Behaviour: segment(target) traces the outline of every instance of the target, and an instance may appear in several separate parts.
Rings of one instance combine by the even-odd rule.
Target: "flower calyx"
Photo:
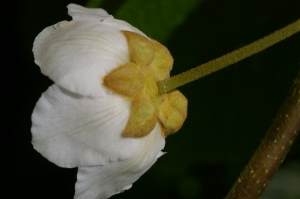
[[[122,30],[121,32],[125,37],[127,41],[130,57],[130,62],[120,66],[112,71],[104,77],[103,82],[104,86],[113,91],[128,98],[131,102],[131,113],[127,125],[122,133],[122,137],[133,137],[137,138],[147,136],[154,128],[158,120],[160,122],[163,137],[176,132],[182,127],[187,115],[187,99],[178,90],[174,90],[169,93],[160,94],[157,86],[157,82],[170,77],[170,70],[172,69],[173,59],[167,48],[158,42],[152,39],[149,39],[137,33]]]

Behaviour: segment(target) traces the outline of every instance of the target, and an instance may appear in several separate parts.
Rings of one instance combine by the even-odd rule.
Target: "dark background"
[[[292,82],[300,68],[300,32],[290,38],[256,55],[183,87],[179,89],[189,100],[188,117],[182,129],[166,139],[165,153],[150,170],[137,181],[129,191],[112,197],[113,198],[171,198],[175,199],[184,198],[220,199],[224,197],[262,139],[287,93]],[[31,48],[35,37],[46,27],[63,20],[70,20],[66,7],[71,2],[66,0],[26,0],[14,2],[11,6],[3,8],[6,14],[3,31],[8,35],[2,39],[2,47],[6,52],[3,56],[2,86],[5,112],[2,126],[4,163],[9,168],[3,172],[9,179],[4,181],[8,186],[3,193],[8,193],[10,198],[53,199],[67,199],[73,197],[77,170],[60,168],[49,162],[33,149],[31,142],[31,113],[40,96],[52,82],[40,73],[39,67],[35,65]],[[300,0],[205,0],[195,8],[186,21],[174,31],[167,41],[162,42],[170,49],[175,61],[172,76],[213,59],[258,39],[300,18]],[[283,164],[283,167],[290,162],[300,161],[300,143],[298,138]],[[105,0],[102,7],[113,15],[125,1]],[[73,3],[85,5],[87,1],[73,0]]]

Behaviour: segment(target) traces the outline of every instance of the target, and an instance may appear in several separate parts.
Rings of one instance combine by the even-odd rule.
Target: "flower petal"
[[[112,26],[117,29],[120,30],[125,30],[135,32],[146,37],[147,37],[144,33],[139,30],[128,23],[122,20],[114,19],[115,18],[111,15],[110,15],[104,10],[100,8],[86,8],[76,4],[70,4],[67,6],[68,10],[68,14],[76,21],[85,21],[85,23],[89,22],[98,23],[96,22],[104,23],[107,25]]]
[[[35,38],[33,50],[35,58],[35,63],[40,66],[42,73],[47,76],[60,86],[73,92],[86,96],[98,97],[105,95],[105,91],[103,88],[102,83],[104,76],[114,69],[129,62],[130,60],[126,38],[117,30],[111,26],[103,25],[96,25],[92,23],[86,23],[81,21],[77,22],[73,21],[70,22],[64,21],[45,29]]]
[[[129,62],[130,58],[127,41],[123,34],[119,31],[124,30],[132,31],[145,36],[143,33],[126,22],[120,20],[116,20],[103,9],[90,9],[74,4],[68,4],[69,13],[73,18],[72,22],[63,21],[44,29],[36,38],[34,42],[33,51],[35,59],[35,63],[40,66],[41,72],[52,80],[61,87],[76,93],[86,96],[98,97],[104,95],[105,91],[102,87],[103,78],[114,69]]]
[[[94,21],[98,21],[111,20],[112,16],[107,13],[104,9],[98,8],[88,8],[75,4],[72,3],[67,6],[68,10],[68,14],[74,19],[72,20],[77,20]]]
[[[77,177],[77,181],[75,187],[75,199],[104,199],[108,198],[113,195],[124,191],[130,188],[135,181],[153,165],[160,156],[164,154],[164,153],[160,151],[164,148],[165,141],[161,135],[161,127],[157,122],[156,126],[150,134],[145,137],[140,139],[140,147],[137,152],[134,156],[128,159],[121,161],[114,162],[103,166],[93,167],[79,167]]]
[[[56,85],[52,85],[41,97],[37,103],[32,116],[32,141],[34,148],[50,161],[62,167],[91,166],[97,166],[102,165],[119,160],[123,160],[132,157],[139,149],[140,145],[142,139],[127,138],[123,138],[121,134],[127,124],[130,113],[131,101],[117,94],[109,93],[104,97],[96,98],[84,97],[61,88]]]

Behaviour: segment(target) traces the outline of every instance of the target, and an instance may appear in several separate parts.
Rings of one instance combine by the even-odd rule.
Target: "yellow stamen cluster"
[[[163,137],[176,132],[180,129],[187,116],[187,100],[178,90],[174,90],[168,93],[160,94],[158,90],[157,82],[169,78],[173,63],[173,59],[167,48],[155,40],[150,39],[150,40],[136,33],[127,31],[121,31],[126,38],[127,39],[131,62],[123,65],[110,72],[104,79],[103,84],[111,90],[128,98],[132,101],[131,112],[127,125],[122,133],[122,137],[143,137],[149,134],[154,128],[158,120],[161,125]]]

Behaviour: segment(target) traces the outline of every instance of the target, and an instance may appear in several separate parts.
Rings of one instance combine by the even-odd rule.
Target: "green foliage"
[[[127,0],[115,15],[116,18],[124,20],[130,22],[133,26],[137,27],[147,35],[161,42],[165,42],[177,27],[183,23],[188,17],[191,12],[202,0],[188,0],[184,1],[180,0],[153,0],[149,1],[131,0]]]
[[[163,43],[163,42],[167,41],[170,36],[174,31],[179,26],[184,23],[187,19],[192,11],[204,0],[184,0],[186,1],[178,0],[153,0],[149,1],[133,0],[126,0],[123,4],[117,11],[116,13],[113,13],[115,18],[124,20],[136,27],[142,31],[148,36],[157,40]],[[90,0],[87,5],[90,7],[99,7],[104,0]]]
[[[86,5],[86,7],[93,8],[97,8],[98,7],[102,4],[104,0],[89,0]]]

